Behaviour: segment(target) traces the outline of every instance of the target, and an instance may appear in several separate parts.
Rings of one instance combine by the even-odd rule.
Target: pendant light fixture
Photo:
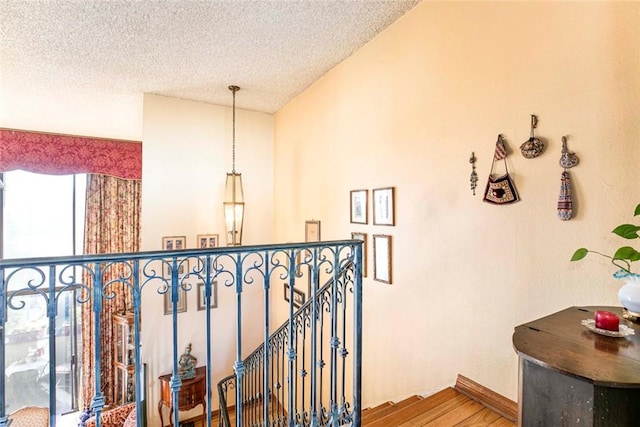
[[[244,206],[242,182],[241,174],[236,172],[235,165],[235,133],[236,109],[235,102],[236,92],[241,89],[237,86],[232,85],[227,88],[233,93],[233,107],[232,148],[232,173],[227,173],[224,204],[224,210],[227,234],[227,246],[237,246],[241,245],[244,213]]]

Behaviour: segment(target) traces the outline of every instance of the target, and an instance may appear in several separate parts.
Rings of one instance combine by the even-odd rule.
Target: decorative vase
[[[627,309],[632,316],[640,317],[640,274],[630,273],[624,270],[621,270],[613,274],[615,278],[624,280],[625,284],[619,289],[618,297],[623,307]]]

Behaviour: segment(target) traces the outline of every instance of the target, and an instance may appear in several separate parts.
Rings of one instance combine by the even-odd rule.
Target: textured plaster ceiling
[[[420,0],[358,0],[246,1],[242,0],[172,1],[77,0],[73,1],[0,0],[0,83],[5,87],[63,91],[71,96],[82,93],[124,96],[150,93],[229,106],[232,98],[227,86],[234,84],[242,88],[237,97],[237,107],[271,113],[276,111],[414,6]]]

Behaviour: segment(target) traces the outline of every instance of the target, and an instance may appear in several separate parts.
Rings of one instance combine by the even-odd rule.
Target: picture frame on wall
[[[174,250],[182,250],[186,249],[186,236],[166,236],[162,238],[162,246],[163,250],[173,251]],[[189,264],[189,259],[177,259],[178,273],[179,277],[183,276],[188,270]],[[163,274],[165,278],[171,278],[172,266],[172,259],[165,259],[164,266]]]
[[[394,187],[389,187],[385,188],[379,188],[372,190],[373,208],[373,225],[382,225],[395,226],[395,210],[394,195],[395,191]]]
[[[362,259],[362,273],[363,277],[367,277],[367,234],[360,232],[351,232],[351,238],[355,240],[363,240]]]
[[[368,224],[368,190],[352,190],[350,193],[350,222],[357,224]]]
[[[219,234],[198,234],[196,241],[198,246],[197,247],[202,249],[207,248],[214,248],[219,246]]]
[[[294,308],[300,308],[304,304],[306,300],[306,296],[303,292],[298,289],[297,290],[294,286],[293,291],[293,304]],[[289,303],[290,301],[290,287],[288,283],[284,283],[284,300]]]
[[[178,313],[187,312],[187,293],[182,287],[178,285],[179,286],[178,293],[178,299],[176,311]],[[173,313],[173,309],[171,299],[171,288],[164,295],[164,315],[170,315]]]
[[[319,242],[321,239],[321,231],[320,224],[321,224],[319,220],[310,220],[305,222],[305,242]]]
[[[163,236],[162,239],[162,246],[163,250],[181,250],[186,249],[186,236]]]
[[[207,309],[206,305],[205,286],[204,282],[197,282],[197,310],[202,311]],[[213,281],[212,284],[211,296],[210,301],[209,308],[217,308],[217,281]]]
[[[373,244],[374,274],[373,280],[388,284],[392,284],[392,237],[389,235],[375,234],[373,237]]]

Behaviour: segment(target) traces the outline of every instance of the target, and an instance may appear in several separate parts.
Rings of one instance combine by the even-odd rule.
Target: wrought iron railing
[[[11,260],[0,260],[0,366],[6,368],[5,357],[6,325],[12,314],[25,308],[24,296],[42,298],[46,307],[49,332],[55,331],[58,302],[63,294],[72,293],[77,304],[90,304],[93,315],[95,355],[101,355],[100,326],[103,301],[113,298],[120,288],[126,287],[131,291],[135,330],[140,331],[140,311],[143,289],[153,288],[144,298],[167,295],[170,300],[172,320],[172,368],[171,387],[173,401],[177,403],[181,382],[178,373],[179,350],[178,345],[179,327],[178,306],[181,292],[193,291],[195,281],[204,283],[205,308],[210,306],[215,283],[220,284],[220,292],[234,292],[236,304],[236,337],[234,375],[238,382],[223,384],[224,390],[235,389],[235,402],[224,402],[224,406],[236,405],[236,425],[337,426],[351,420],[353,426],[360,426],[362,298],[362,241],[342,241],[118,254]],[[265,344],[253,354],[264,353],[261,357],[243,361],[243,293],[262,290],[264,311],[262,319],[252,319],[263,327]],[[48,355],[50,427],[56,426],[56,333],[48,333]],[[206,343],[206,358],[207,408],[212,408],[213,393],[212,356],[216,343],[212,343],[212,310],[206,310],[206,319],[203,326]],[[287,337],[269,345],[271,316],[279,309],[286,310],[280,302],[284,286],[288,284],[288,322],[275,333]],[[100,379],[100,358],[96,357],[93,364],[95,393],[91,405],[99,426],[105,400]],[[134,349],[136,404],[141,409],[142,388],[141,365],[153,361],[141,360],[139,333],[134,333]],[[0,427],[8,426],[5,375],[0,377]],[[299,293],[300,281],[311,283],[306,295]],[[178,405],[171,415],[174,425],[179,425]],[[208,410],[204,426],[212,427],[212,413]],[[308,298],[296,315],[294,306],[303,303],[303,298]],[[351,305],[347,307],[347,296],[351,294]],[[320,289],[317,283],[328,283]],[[226,400],[230,393],[221,393]],[[140,416],[136,425],[142,427]]]
[[[237,396],[228,392],[237,389],[237,379],[235,375],[228,376],[218,383],[220,420],[220,427],[233,427],[229,414],[231,407],[236,417],[242,415],[241,426],[332,426],[353,425],[355,414],[353,410],[353,388],[346,375],[353,373],[354,367],[349,358],[353,343],[354,332],[353,327],[354,299],[354,263],[348,262],[319,289],[313,286],[319,276],[312,254],[308,253],[305,259],[297,263],[292,282],[303,280],[312,283],[312,297],[298,308],[292,294],[295,287],[289,286],[289,310],[292,314],[286,322],[269,337],[266,344],[259,347],[243,361],[245,369],[242,379],[243,392],[238,402]]]

